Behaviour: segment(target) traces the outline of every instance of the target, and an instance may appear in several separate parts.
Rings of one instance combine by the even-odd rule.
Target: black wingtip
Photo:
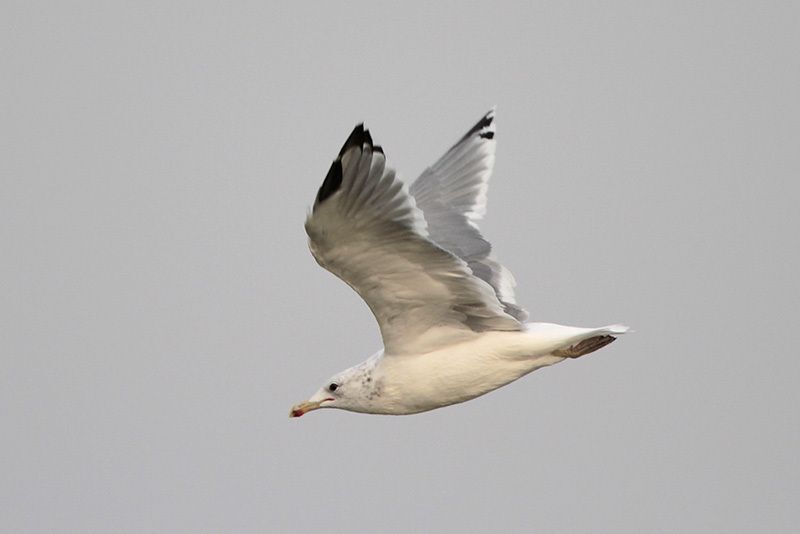
[[[318,192],[316,199],[316,204],[322,203],[333,194],[341,187],[343,176],[343,170],[341,159],[345,152],[354,147],[363,148],[364,145],[369,146],[373,152],[378,152],[383,154],[383,149],[379,146],[374,146],[371,134],[364,127],[363,123],[359,123],[354,128],[350,134],[339,152],[337,158],[332,164]]]
[[[365,144],[373,148],[373,142],[369,131],[365,129],[363,123],[356,124],[356,126],[348,137],[344,144],[339,152],[339,158],[349,149],[353,147],[361,147]]]
[[[492,109],[483,116],[461,139],[460,142],[479,132],[480,137],[487,139],[493,139],[495,132],[487,129],[492,126],[496,110]]]
[[[329,170],[317,194],[316,203],[318,204],[324,201],[338,190],[341,186],[343,175],[341,160],[339,159],[333,161]]]

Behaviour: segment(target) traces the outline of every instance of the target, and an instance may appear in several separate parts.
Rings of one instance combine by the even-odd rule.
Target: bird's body
[[[320,408],[339,408],[356,412],[397,415],[418,413],[470,400],[507,384],[539,368],[586,354],[605,346],[628,329],[620,324],[598,328],[582,328],[527,321],[527,313],[515,303],[513,275],[493,258],[490,244],[481,236],[476,222],[485,212],[487,186],[494,160],[494,112],[489,112],[437,162],[416,180],[409,191],[386,164],[383,151],[360,124],[351,134],[324,180],[306,225],[311,251],[319,264],[352,286],[367,303],[378,321],[385,348],[362,363],[337,374],[307,401],[292,408],[292,417]]]
[[[570,356],[553,354],[560,349],[595,337],[623,333],[626,327],[614,326],[598,329],[577,328],[547,323],[527,323],[522,331],[493,331],[475,335],[474,339],[445,346],[428,353],[397,356],[387,355],[380,351],[358,366],[350,379],[344,381],[351,391],[361,387],[363,403],[350,410],[367,413],[400,415],[418,413],[470,400],[510,383],[535,370],[560,362]]]

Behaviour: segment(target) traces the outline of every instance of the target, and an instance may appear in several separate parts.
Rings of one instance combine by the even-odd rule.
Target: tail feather
[[[605,331],[609,334],[618,335],[626,333],[630,331],[630,327],[620,324],[613,324],[615,325],[610,325],[601,329],[601,330]]]

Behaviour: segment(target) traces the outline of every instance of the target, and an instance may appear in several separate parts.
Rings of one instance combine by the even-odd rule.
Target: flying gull
[[[495,158],[494,109],[485,115],[451,148],[408,188],[387,164],[384,153],[361,123],[355,127],[327,172],[305,225],[311,252],[318,263],[352,287],[368,305],[377,320],[384,347],[365,361],[333,376],[310,399],[291,408],[290,417],[298,417],[317,408],[333,408],[372,414],[413,414],[467,401],[510,383],[535,370],[599,350],[629,329],[618,324],[593,329],[527,321],[528,313],[515,302],[513,275],[492,256],[490,243],[482,236],[476,223],[486,212],[486,193]]]

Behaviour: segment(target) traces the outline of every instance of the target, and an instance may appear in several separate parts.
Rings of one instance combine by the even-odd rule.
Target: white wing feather
[[[406,187],[387,165],[381,148],[373,145],[369,132],[360,125],[351,134],[320,188],[313,210],[305,224],[311,251],[318,263],[351,286],[368,304],[379,325],[387,354],[402,354],[426,352],[461,338],[473,338],[476,332],[488,330],[520,330],[521,324],[506,312],[489,284],[474,275],[465,261],[429,241],[424,217]]]

